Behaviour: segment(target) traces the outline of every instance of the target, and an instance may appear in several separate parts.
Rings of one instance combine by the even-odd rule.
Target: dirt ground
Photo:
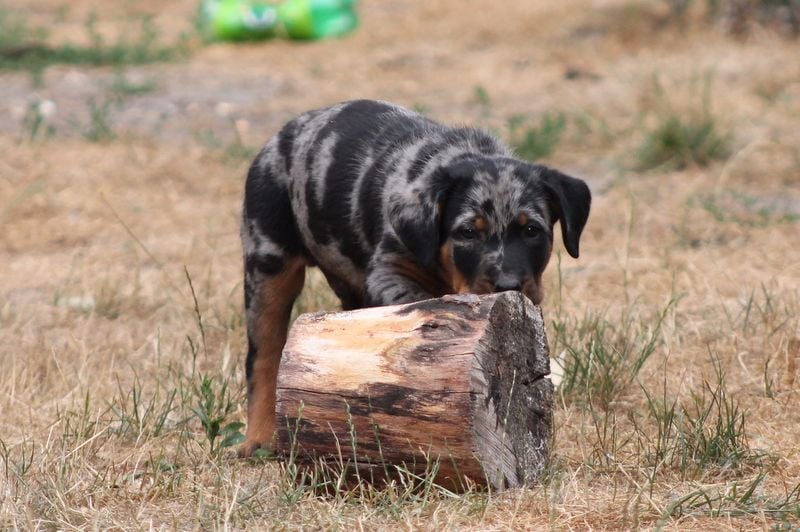
[[[282,40],[239,45],[189,40],[187,56],[172,61],[107,68],[54,64],[40,73],[0,69],[0,413],[0,529],[122,528],[497,529],[787,529],[800,525],[800,76],[800,44],[761,26],[737,38],[705,18],[697,1],[684,20],[669,13],[669,3],[652,0],[496,0],[362,0],[360,29],[343,39],[305,43]],[[415,108],[440,121],[489,127],[508,139],[508,119],[520,115],[532,126],[554,113],[567,120],[558,144],[541,162],[588,180],[594,194],[593,208],[576,261],[560,245],[545,276],[547,295],[542,305],[556,359],[590,355],[598,345],[615,355],[652,333],[655,351],[631,379],[613,371],[614,399],[599,405],[587,388],[559,395],[552,463],[541,486],[501,494],[393,491],[328,498],[288,485],[281,464],[239,461],[228,448],[215,455],[197,412],[205,376],[215,393],[213,408],[224,424],[244,420],[244,340],[238,215],[248,158],[290,117],[307,109],[352,98],[380,98]],[[181,34],[192,35],[197,4],[189,0],[119,2],[45,0],[0,3],[0,9],[47,30],[46,43],[88,43],[86,21],[94,12],[98,30],[109,43],[135,29],[137,17],[151,15],[161,43],[176,43]],[[674,435],[674,454],[653,454],[652,397],[686,406],[679,414],[690,419],[701,398],[737,407],[720,425],[741,413],[746,427],[733,447],[702,467],[675,459],[682,435]],[[709,116],[729,147],[724,158],[643,168],[639,155],[651,132],[670,117],[688,119]],[[335,307],[335,302],[318,277],[313,276],[296,311]]]

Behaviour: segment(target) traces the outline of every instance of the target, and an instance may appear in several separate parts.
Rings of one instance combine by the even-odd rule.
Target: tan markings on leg
[[[439,258],[441,267],[444,273],[445,278],[450,287],[450,293],[458,293],[458,294],[470,292],[470,287],[468,281],[458,270],[454,262],[453,255],[453,247],[452,242],[448,240],[440,249]]]
[[[271,447],[275,428],[275,408],[277,377],[282,351],[286,340],[291,309],[292,304],[302,290],[305,274],[305,264],[300,258],[287,261],[282,272],[272,278],[263,280],[260,289],[255,330],[256,357],[254,361],[252,374],[248,387],[247,434],[241,453],[248,456],[258,448]]]

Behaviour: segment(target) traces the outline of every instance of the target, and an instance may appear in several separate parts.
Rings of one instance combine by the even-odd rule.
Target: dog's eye
[[[472,227],[463,227],[458,230],[457,235],[460,239],[471,240],[477,238],[478,234],[476,230]]]
[[[526,237],[530,238],[535,237],[539,234],[539,230],[537,226],[530,224],[526,225],[523,229],[523,235]]]

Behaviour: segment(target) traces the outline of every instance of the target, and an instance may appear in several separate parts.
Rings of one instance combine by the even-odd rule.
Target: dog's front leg
[[[373,257],[366,274],[366,306],[382,306],[409,303],[433,298],[442,295],[435,279],[423,269],[408,258],[398,254],[380,254]]]

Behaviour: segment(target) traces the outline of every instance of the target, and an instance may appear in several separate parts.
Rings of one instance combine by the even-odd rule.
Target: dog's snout
[[[517,291],[521,289],[521,284],[520,280],[515,277],[506,274],[502,274],[495,283],[494,287],[497,292],[512,290],[517,290]]]

